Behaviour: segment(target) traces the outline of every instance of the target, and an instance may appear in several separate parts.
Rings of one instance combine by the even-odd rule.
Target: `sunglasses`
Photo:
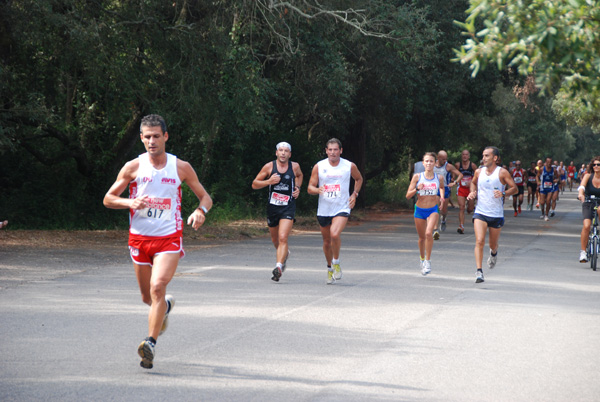
[[[600,166],[600,163],[594,163],[593,165],[594,167],[599,166]]]

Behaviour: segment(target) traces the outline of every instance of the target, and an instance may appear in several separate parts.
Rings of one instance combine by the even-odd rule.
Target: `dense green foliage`
[[[476,156],[486,144],[501,147],[505,160],[520,158],[528,161],[550,153],[557,158],[587,159],[599,148],[586,131],[568,130],[565,124],[556,122],[549,100],[529,91],[526,103],[518,95],[527,83],[509,72],[485,71],[475,81],[465,67],[449,61],[464,39],[453,21],[463,18],[467,2],[430,1],[346,0],[324,2],[248,0],[224,1],[177,0],[169,2],[157,0],[4,0],[0,17],[0,176],[2,218],[9,218],[17,228],[107,228],[125,224],[125,213],[104,209],[101,200],[123,164],[144,150],[139,138],[139,121],[144,114],[157,113],[165,117],[169,127],[168,151],[190,161],[215,201],[215,215],[263,216],[266,191],[251,191],[251,182],[265,162],[274,158],[274,145],[283,139],[293,145],[292,159],[300,163],[307,183],[313,164],[323,157],[326,139],[338,136],[344,143],[344,156],[356,163],[368,182],[359,200],[362,204],[403,198],[401,186],[411,161],[430,150],[448,149],[453,155],[468,147]],[[316,199],[303,192],[298,207],[307,214],[315,211]],[[186,192],[183,206],[191,209],[194,199]]]
[[[534,76],[539,87],[551,93],[559,92],[553,109],[570,125],[592,126],[596,131],[600,130],[600,0],[586,0],[551,1],[545,0],[471,0],[466,21],[456,23],[464,30],[467,40],[456,53],[458,60],[469,65],[475,77],[481,68],[492,62],[501,70],[507,65],[516,69],[520,74]]]

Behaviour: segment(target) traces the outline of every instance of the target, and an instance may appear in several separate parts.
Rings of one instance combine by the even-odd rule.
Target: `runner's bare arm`
[[[406,198],[409,199],[413,198],[416,194],[418,190],[417,190],[416,186],[419,179],[419,174],[414,174],[409,185],[406,195]]]
[[[195,171],[189,163],[178,159],[177,162],[177,166],[178,174],[182,182],[186,183],[191,190],[192,190],[199,200],[199,205],[188,218],[187,224],[192,226],[196,230],[201,226],[202,226],[205,220],[205,211],[208,212],[212,207],[213,203],[210,196],[199,181],[198,177]]]
[[[315,164],[312,170],[308,185],[307,192],[312,195],[318,195],[321,193],[322,189],[318,187],[319,182],[318,171],[318,166],[319,165]]]
[[[359,170],[356,165],[352,162],[351,169],[351,175],[355,182],[354,187],[354,191],[352,195],[350,196],[349,201],[349,206],[351,209],[354,208],[356,202],[356,198],[357,198],[362,186],[363,180],[363,178]]]
[[[104,197],[103,203],[107,208],[116,209],[134,209],[134,210],[146,208],[147,204],[147,195],[133,199],[122,197],[121,196],[128,186],[131,181],[135,180],[139,166],[139,161],[136,159],[126,163],[118,174],[117,178]]]
[[[279,183],[281,179],[278,173],[276,173],[270,176],[272,169],[273,165],[271,161],[265,164],[252,183],[252,188],[256,190],[272,185]]]
[[[440,191],[439,190],[440,196],[440,203],[443,203],[445,198],[445,189],[444,191],[445,183],[445,178],[443,177],[441,177],[437,176],[439,177],[439,181]]]
[[[463,175],[456,167],[452,165],[448,165],[448,166],[450,170],[449,171],[454,179],[454,180],[447,184],[447,186],[452,187],[454,186],[462,180]]]
[[[518,189],[516,185],[512,176],[507,170],[504,169],[500,171],[500,176],[499,176],[501,183],[509,187],[508,188],[504,193],[503,195],[500,191],[500,195],[496,197],[499,198],[503,196],[510,196],[515,194],[518,193]]]
[[[299,164],[295,162],[292,162],[292,166],[295,176],[295,188],[293,189],[292,196],[297,199],[298,198],[300,194],[300,190],[303,182],[303,174],[302,172]]]

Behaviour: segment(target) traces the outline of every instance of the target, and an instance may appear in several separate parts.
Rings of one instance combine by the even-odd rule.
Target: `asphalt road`
[[[319,232],[292,236],[288,268],[278,284],[270,280],[275,253],[268,237],[189,251],[168,290],[177,300],[168,331],[158,340],[154,369],[140,369],[136,346],[146,335],[147,306],[142,304],[125,246],[119,253],[95,249],[92,258],[83,258],[67,247],[61,253],[16,255],[0,252],[0,271],[16,264],[24,271],[57,257],[73,268],[55,276],[51,273],[0,288],[0,400],[5,401],[57,400],[66,401],[420,401],[600,401],[600,273],[578,262],[581,210],[573,192],[564,194],[550,223],[540,220],[538,211],[525,211],[515,219],[507,207],[496,269],[484,269],[486,281],[476,285],[472,225],[468,222],[464,236],[457,233],[457,209],[450,209],[448,229],[434,245],[431,275],[420,275],[416,234],[411,216],[398,216],[347,228],[343,235],[342,256],[343,280],[328,286]]]

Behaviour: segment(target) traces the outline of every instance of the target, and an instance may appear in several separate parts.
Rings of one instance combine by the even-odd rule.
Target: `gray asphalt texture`
[[[458,209],[450,209],[447,230],[434,245],[431,274],[424,278],[420,273],[416,231],[411,216],[397,216],[348,227],[342,237],[342,281],[326,286],[326,270],[318,231],[290,237],[291,258],[279,284],[270,280],[275,251],[268,237],[188,251],[167,291],[177,299],[168,331],[158,339],[154,369],[141,369],[136,346],[146,336],[148,307],[142,303],[125,244],[121,252],[93,250],[92,257],[83,258],[67,247],[57,254],[0,252],[0,276],[9,267],[20,266],[24,272],[51,259],[62,261],[66,271],[0,284],[0,401],[138,401],[600,401],[600,273],[578,262],[581,209],[574,192],[561,195],[556,216],[547,223],[539,219],[539,211],[524,211],[515,219],[507,199],[505,221],[496,269],[484,268],[486,282],[475,284],[474,237],[469,216],[464,236],[456,233]]]

